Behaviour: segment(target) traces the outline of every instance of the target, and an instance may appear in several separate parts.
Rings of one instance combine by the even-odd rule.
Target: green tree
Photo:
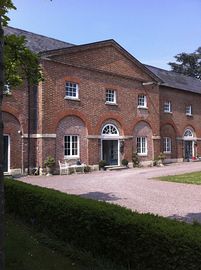
[[[7,84],[10,90],[14,87],[24,82],[27,84],[28,98],[28,165],[28,174],[29,172],[30,148],[30,92],[32,87],[37,84],[42,78],[42,74],[41,69],[39,63],[39,56],[29,50],[26,46],[26,41],[24,37],[18,37],[14,35],[8,36],[4,36],[3,28],[7,23],[9,19],[6,15],[9,9],[16,9],[13,5],[11,0],[0,0],[0,269],[2,270],[5,268],[4,263],[4,196],[3,173],[3,130],[2,111],[2,107],[3,95],[5,88]]]
[[[4,86],[4,72],[3,57],[4,39],[4,35],[3,26],[6,25],[9,19],[6,15],[9,9],[15,9],[15,8],[11,0],[0,0],[0,269],[5,269],[4,261],[4,207],[4,195],[3,174],[3,131],[2,110],[2,105]]]
[[[171,66],[172,70],[178,73],[179,73],[193,77],[194,77],[201,80],[201,47],[199,47],[195,52],[191,53],[182,53],[178,54],[175,56],[176,62],[169,62],[168,64]]]

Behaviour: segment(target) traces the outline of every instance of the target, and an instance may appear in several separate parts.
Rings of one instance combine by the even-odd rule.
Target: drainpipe
[[[27,170],[27,174],[30,175],[30,145],[31,147],[30,143],[31,127],[31,118],[30,120],[31,116],[31,91],[30,91],[31,89],[29,80],[27,81],[28,93],[28,146],[27,153],[28,157]]]

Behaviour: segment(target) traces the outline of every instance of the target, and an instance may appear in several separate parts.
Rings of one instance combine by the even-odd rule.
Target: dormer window
[[[187,116],[192,116],[192,107],[193,106],[190,105],[186,106],[186,110],[185,111]]]
[[[144,95],[138,95],[138,108],[147,108],[147,97]]]
[[[68,99],[78,99],[79,97],[79,88],[77,83],[67,81],[66,84],[66,88],[65,86],[66,92],[65,98]]]
[[[165,101],[164,104],[164,112],[169,113],[173,112],[172,111],[172,105],[170,101]]]

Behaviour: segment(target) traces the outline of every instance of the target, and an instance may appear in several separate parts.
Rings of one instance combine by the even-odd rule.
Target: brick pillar
[[[92,138],[88,139],[88,164],[91,165],[98,164],[101,158],[101,140],[96,138]]]

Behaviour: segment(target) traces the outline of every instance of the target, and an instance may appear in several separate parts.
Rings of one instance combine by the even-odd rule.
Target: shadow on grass
[[[111,193],[95,192],[88,192],[90,193],[80,194],[81,197],[88,198],[101,201],[116,201],[121,199],[122,198],[118,197]]]

